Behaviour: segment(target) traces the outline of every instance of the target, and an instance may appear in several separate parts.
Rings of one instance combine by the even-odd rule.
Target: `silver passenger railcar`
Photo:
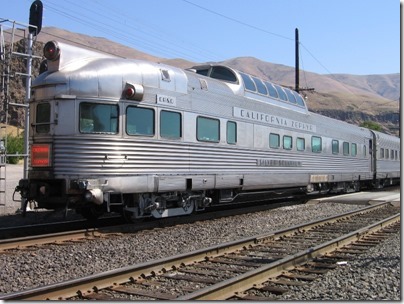
[[[103,211],[118,211],[132,218],[177,216],[201,210],[211,205],[256,200],[273,191],[316,193],[320,191],[356,191],[365,185],[381,186],[386,180],[390,183],[400,178],[399,163],[399,139],[309,112],[303,98],[291,90],[221,65],[204,65],[185,70],[162,64],[114,57],[51,41],[45,45],[44,54],[47,59],[47,70],[34,80],[30,108],[31,117],[30,142],[31,157],[28,179],[21,180],[17,188],[24,200],[37,202],[39,208],[75,208],[86,217],[96,217]]]

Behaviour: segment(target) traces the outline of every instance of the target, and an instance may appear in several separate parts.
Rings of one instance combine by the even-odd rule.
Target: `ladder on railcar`
[[[3,208],[7,207],[6,206],[7,199],[6,170],[6,151],[5,147],[6,133],[6,126],[0,126],[0,206]]]

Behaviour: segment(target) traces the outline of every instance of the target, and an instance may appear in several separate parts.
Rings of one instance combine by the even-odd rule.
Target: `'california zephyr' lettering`
[[[273,115],[255,111],[245,109],[236,107],[233,107],[233,116],[235,117],[247,119],[274,125],[287,127],[295,129],[307,131],[316,132],[316,126],[312,124],[301,122],[286,118]]]

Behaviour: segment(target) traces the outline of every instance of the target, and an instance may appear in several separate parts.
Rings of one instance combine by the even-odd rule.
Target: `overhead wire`
[[[75,4],[68,7],[63,6],[59,1],[56,6],[51,3],[51,1],[47,1],[47,7],[52,11],[69,19],[80,23],[104,33],[107,33],[111,36],[130,45],[134,46],[138,49],[143,49],[152,52],[159,52],[168,55],[180,56],[194,60],[200,61],[201,57],[194,56],[205,52],[209,54],[208,56],[212,57],[212,51],[204,50],[199,46],[191,48],[174,42],[168,35],[162,35],[162,30],[151,30],[148,26],[146,31],[134,25],[133,19],[121,12],[117,12],[116,8],[108,7],[108,16],[101,12],[107,9],[100,5],[92,5],[91,9],[85,6]],[[124,32],[117,24],[124,20],[126,29]],[[100,20],[107,20],[112,21],[112,24],[103,22]],[[81,9],[78,11],[74,9],[76,6]],[[128,17],[127,19],[122,19],[122,15]],[[96,18],[92,17],[89,13],[90,11]],[[86,12],[84,15],[82,12]]]
[[[202,6],[194,3],[188,0],[181,0],[184,2],[194,6],[200,9],[208,12],[236,23],[240,24],[249,28],[255,30],[283,39],[291,41],[294,41],[294,39],[283,35],[272,32],[267,30],[236,19],[217,12]],[[313,54],[304,44],[299,41],[299,45],[301,45],[304,49],[324,70],[328,72],[329,76],[339,83],[353,95],[356,96],[354,92],[342,82],[338,80],[332,72],[317,58]],[[305,70],[303,70],[304,76],[305,74]],[[300,56],[301,61],[302,60],[302,56]],[[307,81],[306,84],[307,86]]]
[[[141,29],[142,23],[139,19],[136,20],[137,24],[133,22],[133,16],[127,15],[125,11],[119,10],[115,7],[104,4],[102,5],[97,1],[92,1],[91,7],[85,5],[90,2],[82,2],[82,4],[74,3],[69,0],[62,2],[58,1],[56,5],[50,0],[41,0],[46,2],[45,8],[57,14],[74,21],[107,34],[129,45],[149,51],[156,51],[177,56],[177,55],[202,62],[212,61],[211,56],[216,56],[210,51],[206,51],[206,55],[201,52],[202,48],[196,47],[197,51],[192,47],[185,47],[173,41],[171,34],[161,36],[162,28],[153,28],[149,23]],[[294,39],[256,26],[215,11],[187,0],[181,0],[185,3],[230,21],[260,32],[290,41],[294,41]],[[336,78],[334,74],[301,42],[299,43],[305,51],[336,81],[342,84],[351,94],[355,95],[350,88]],[[107,19],[116,24],[123,22],[128,30],[124,31],[118,27],[102,21]],[[210,58],[210,60],[201,60],[193,54],[198,52],[203,56]],[[63,3],[71,3],[70,7],[63,6]],[[307,86],[307,79],[305,73],[305,69],[303,72]],[[156,38],[158,40],[151,40],[150,37]],[[95,17],[90,16],[89,12],[95,16]],[[162,45],[161,42],[168,42]],[[300,56],[302,63],[303,61],[302,56]],[[92,46],[85,45],[87,48]],[[189,55],[188,51],[193,53]],[[76,10],[71,8],[79,8]],[[128,19],[121,19],[125,17]],[[112,52],[105,52],[110,54]]]

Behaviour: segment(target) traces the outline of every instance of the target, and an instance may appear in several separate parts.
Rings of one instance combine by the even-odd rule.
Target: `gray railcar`
[[[31,158],[28,179],[20,181],[18,188],[24,200],[37,202],[39,208],[77,208],[85,217],[95,217],[104,211],[117,211],[135,218],[152,216],[157,218],[187,214],[217,204],[256,200],[274,192],[297,193],[315,193],[321,191],[358,191],[362,185],[379,185],[399,179],[399,139],[309,112],[303,98],[291,90],[221,65],[204,65],[185,70],[162,64],[136,60],[129,60],[101,54],[52,41],[46,44],[44,51],[48,67],[34,82],[30,108],[32,127],[30,131]],[[380,149],[390,156],[379,162]]]

